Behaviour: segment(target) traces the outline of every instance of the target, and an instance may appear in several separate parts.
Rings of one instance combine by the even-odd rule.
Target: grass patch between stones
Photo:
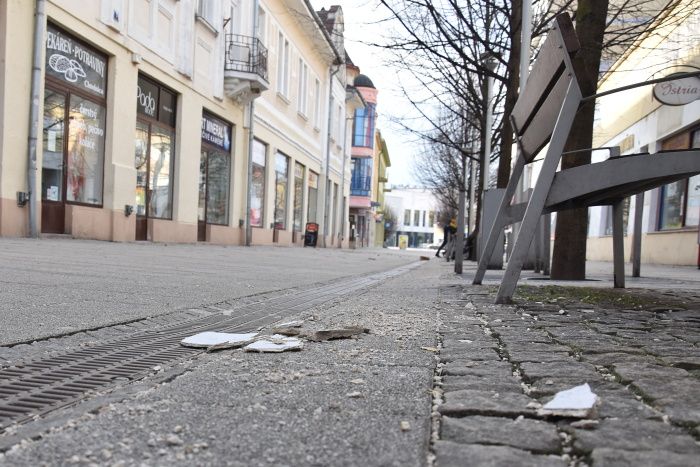
[[[583,304],[607,308],[609,307],[625,309],[640,309],[654,311],[672,309],[688,309],[688,302],[681,297],[673,297],[641,289],[624,289],[585,287],[562,286],[554,285],[540,286],[522,285],[517,288],[514,298],[516,303],[529,302],[537,302],[555,304],[564,307],[574,307]]]

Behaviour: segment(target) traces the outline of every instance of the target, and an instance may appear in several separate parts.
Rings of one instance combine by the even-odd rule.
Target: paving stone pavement
[[[133,383],[97,394],[95,398],[59,413],[34,431],[28,430],[0,456],[0,465],[91,465],[376,466],[571,466],[693,466],[700,460],[700,302],[696,292],[665,291],[669,298],[682,298],[684,307],[660,306],[653,309],[623,309],[579,303],[522,302],[517,305],[494,305],[494,287],[469,285],[469,266],[463,278],[453,275],[450,265],[433,260],[414,270],[347,297],[285,317],[281,322],[301,318],[313,330],[358,324],[372,331],[355,338],[326,342],[308,342],[301,352],[272,355],[247,354],[239,350],[203,354]],[[99,340],[156,326],[160,320],[186,319],[222,311],[214,304],[30,344],[0,347],[0,365],[92,345]],[[559,391],[587,382],[602,401],[594,418],[584,420],[538,416],[537,409]],[[226,309],[256,298],[242,297],[220,304]],[[294,289],[265,292],[270,295],[294,293]]]
[[[435,380],[433,448],[436,466],[443,467],[473,465],[496,466],[522,465],[659,466],[681,466],[700,465],[700,353],[697,346],[700,329],[700,302],[695,294],[683,296],[687,310],[659,306],[654,311],[595,306],[581,303],[558,304],[523,302],[518,305],[493,305],[495,288],[470,285],[468,276],[461,280],[445,272],[438,299],[441,312],[439,361]],[[602,401],[591,421],[538,416],[536,409],[550,400],[555,393],[587,382]]]

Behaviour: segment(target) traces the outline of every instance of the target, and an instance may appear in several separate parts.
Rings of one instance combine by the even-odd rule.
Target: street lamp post
[[[485,192],[487,191],[489,183],[489,167],[491,151],[493,117],[492,108],[493,74],[498,64],[498,56],[488,52],[481,55],[482,64],[488,72],[486,79],[486,116],[484,128],[484,148],[481,152],[482,188],[480,223],[480,234],[478,240],[480,246],[478,250],[483,250],[488,232],[485,222]]]

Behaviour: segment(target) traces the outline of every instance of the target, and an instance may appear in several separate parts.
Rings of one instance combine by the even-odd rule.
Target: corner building
[[[305,222],[318,221],[330,245],[347,236],[340,230],[350,183],[342,178],[346,152],[339,129],[345,113],[345,76],[342,58],[342,10],[337,9],[334,27],[340,38],[334,40],[308,1],[261,1],[256,13],[250,0],[48,0],[44,1],[8,0],[0,5],[0,236],[30,236],[29,217],[33,211],[38,233],[117,241],[244,243],[247,218],[252,226],[252,244],[298,245]],[[47,17],[40,28],[41,75],[37,113],[36,170],[29,170],[32,56],[35,5],[42,3]],[[251,206],[247,213],[248,156],[252,159]],[[255,108],[251,146],[249,110],[252,101]],[[30,176],[34,176],[35,192],[29,194]]]

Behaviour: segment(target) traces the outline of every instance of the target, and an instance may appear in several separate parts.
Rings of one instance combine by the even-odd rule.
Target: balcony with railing
[[[227,96],[236,100],[242,104],[246,104],[269,88],[268,73],[268,51],[258,38],[236,34],[227,34],[226,39],[224,87]]]

